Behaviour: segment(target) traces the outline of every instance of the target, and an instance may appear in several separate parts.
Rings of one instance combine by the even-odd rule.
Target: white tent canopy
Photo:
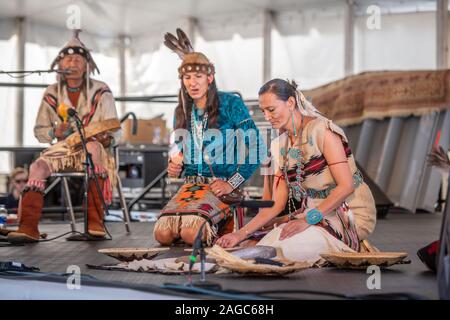
[[[179,86],[176,68],[179,64],[178,57],[162,45],[163,34],[167,31],[174,32],[176,27],[183,27],[194,40],[196,49],[204,52],[216,64],[218,89],[240,91],[245,98],[255,98],[263,81],[264,47],[264,12],[272,11],[270,77],[294,78],[304,90],[345,77],[345,48],[348,2],[341,0],[230,0],[226,1],[204,0],[53,0],[0,1],[0,70],[17,70],[18,28],[18,17],[24,17],[25,64],[24,69],[28,70],[48,68],[58,50],[70,37],[74,14],[80,13],[81,39],[92,49],[101,73],[97,78],[109,84],[115,96],[130,95],[176,94]],[[374,14],[369,8],[375,2],[366,0],[357,0],[351,8],[354,18],[353,73],[369,70],[400,69],[434,69],[436,65],[436,1],[377,1],[375,5],[381,13],[379,28],[368,28],[367,22]],[[3,116],[10,121],[0,128],[0,145],[14,145],[15,122],[17,89],[0,87],[0,94],[4,100]],[[24,145],[37,145],[31,130],[43,90],[26,88],[24,103]],[[127,103],[127,110],[133,110],[142,118],[164,113],[170,127],[174,105]],[[25,78],[26,83],[51,83],[55,78],[52,74]],[[0,82],[16,81],[0,74]],[[124,64],[120,64],[120,53],[125,55]]]

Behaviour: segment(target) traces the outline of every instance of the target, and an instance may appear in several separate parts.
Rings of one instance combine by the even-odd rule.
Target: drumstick
[[[204,157],[204,158],[210,170],[210,172],[213,178],[216,179],[215,175],[213,171],[212,166],[209,160],[209,157],[206,153]]]

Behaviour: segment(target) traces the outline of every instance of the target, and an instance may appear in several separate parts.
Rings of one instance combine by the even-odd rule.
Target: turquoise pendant
[[[297,201],[301,201],[302,197],[300,187],[298,185],[294,185],[293,188],[293,196]]]
[[[301,154],[300,151],[301,150],[295,149],[290,149],[289,152],[290,157],[294,159],[299,159]]]

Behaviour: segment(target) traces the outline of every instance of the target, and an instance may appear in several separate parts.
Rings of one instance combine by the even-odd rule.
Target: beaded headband
[[[178,70],[180,78],[185,74],[189,72],[199,72],[204,73],[208,75],[213,74],[215,73],[215,69],[213,65],[211,64],[205,64],[187,63],[189,64],[184,64],[179,67]]]

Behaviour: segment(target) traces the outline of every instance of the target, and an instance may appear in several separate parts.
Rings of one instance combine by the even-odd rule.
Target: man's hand
[[[66,132],[67,131],[69,130],[70,126],[69,122],[61,122],[54,130],[54,134],[58,141],[65,139],[67,137]]]
[[[96,136],[94,140],[96,140],[99,142],[106,148],[110,146],[113,139],[113,138],[109,133],[105,132],[105,133],[100,134]]]

